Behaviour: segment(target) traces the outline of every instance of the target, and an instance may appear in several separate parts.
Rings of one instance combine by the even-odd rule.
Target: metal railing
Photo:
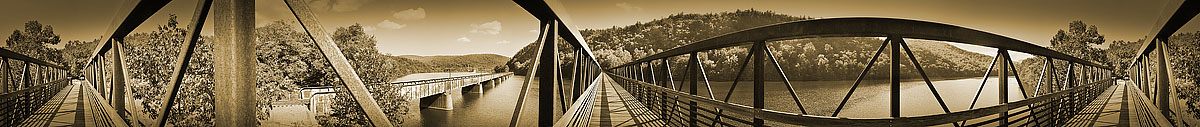
[[[1124,68],[1128,75],[1121,77],[1130,77],[1127,83],[1131,93],[1137,93],[1127,98],[1138,117],[1132,120],[1138,120],[1136,123],[1142,126],[1196,126],[1200,122],[1193,113],[1185,111],[1189,108],[1180,96],[1177,87],[1178,81],[1171,81],[1176,78],[1170,58],[1172,50],[1169,39],[1173,35],[1200,12],[1200,1],[1188,1],[1176,0],[1169,1],[1168,5],[1179,4],[1178,9],[1165,9],[1160,18],[1166,18],[1155,25],[1150,34],[1146,36],[1147,43],[1142,44],[1137,50],[1136,57],[1131,61],[1129,66]]]
[[[4,48],[0,48],[0,81],[0,114],[6,114],[0,117],[0,126],[16,126],[32,116],[46,103],[63,89],[69,85],[69,78],[66,73],[66,68],[59,65],[24,55]]]
[[[942,125],[967,126],[1037,126],[1060,125],[1080,111],[1106,88],[1114,84],[1114,80],[1110,78],[1110,67],[1018,40],[977,30],[939,23],[903,19],[881,18],[829,18],[781,23],[744,30],[713,37],[642,58],[608,69],[608,73],[643,102],[648,102],[649,107],[673,126],[718,126],[765,126],[769,120],[773,124],[815,126],[919,126]],[[777,40],[811,38],[816,37],[886,37],[855,81],[835,111],[829,117],[809,114],[782,69],[766,70],[767,65],[781,68],[767,43]],[[984,80],[969,109],[953,112],[947,107],[945,102],[906,43],[904,39],[920,39],[968,44],[996,48],[997,53],[983,76]],[[944,114],[920,116],[901,116],[900,111],[900,62],[890,62],[890,118],[846,118],[837,116],[886,47],[890,47],[891,61],[902,61],[906,56],[930,90],[941,106]],[[749,53],[738,62],[741,66],[725,98],[719,100],[712,94],[702,62],[698,62],[698,53],[705,51],[751,44]],[[778,73],[800,112],[789,112],[766,109],[765,94],[766,74]],[[1036,84],[1023,84],[1008,51],[1016,51],[1035,55],[1043,62]],[[753,104],[749,106],[728,102],[749,63],[753,61]],[[994,72],[999,75],[998,105],[976,108],[975,104],[987,80]],[[671,72],[671,57],[688,57],[683,80],[677,80]],[[1016,78],[1023,100],[1009,100],[1008,79],[1011,75]],[[710,95],[698,95],[697,88],[708,88]],[[677,81],[689,85],[690,89],[685,91],[676,85]],[[1025,92],[1025,86],[1035,87],[1035,91]]]
[[[535,43],[536,49],[533,58],[529,65],[526,79],[522,85],[518,101],[511,118],[509,126],[518,126],[525,103],[529,91],[537,92],[537,119],[536,126],[586,126],[590,119],[591,110],[593,106],[591,102],[597,91],[596,83],[600,76],[601,68],[590,48],[577,31],[572,30],[555,12],[552,7],[559,7],[559,4],[549,4],[545,1],[513,0],[520,6],[540,21],[540,35]],[[560,61],[560,55],[571,55],[571,61]],[[536,78],[538,90],[534,91],[530,86]],[[571,67],[569,76],[559,67]],[[555,115],[561,115],[556,121]],[[559,45],[563,41],[567,45]],[[559,46],[569,48],[564,50]],[[563,78],[570,78],[568,82]]]

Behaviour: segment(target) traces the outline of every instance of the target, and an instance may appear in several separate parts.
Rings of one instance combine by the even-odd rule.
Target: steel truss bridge
[[[1179,8],[1162,13],[1163,20],[1156,24],[1129,67],[1111,67],[998,34],[953,25],[921,20],[871,17],[814,19],[761,26],[716,36],[611,67],[601,66],[582,36],[560,17],[561,6],[554,2],[514,0],[540,21],[540,33],[536,42],[537,49],[523,82],[509,126],[1089,126],[1107,124],[1114,126],[1198,126],[1199,122],[1180,100],[1171,79],[1171,65],[1164,54],[1169,54],[1169,37],[1200,12],[1200,2],[1179,0],[1172,2]],[[0,125],[9,126],[167,126],[171,110],[159,110],[156,117],[144,118],[138,106],[131,106],[128,69],[124,64],[124,37],[171,1],[146,0],[127,3],[118,22],[113,22],[105,40],[96,47],[83,71],[83,80],[73,80],[66,67],[1,48],[0,85],[0,112],[4,112]],[[255,56],[253,47],[254,2],[250,0],[199,0],[188,28],[187,39],[176,58],[160,107],[175,106],[184,72],[194,54],[199,36],[210,12],[215,25],[214,50],[214,100],[217,126],[255,126]],[[815,102],[804,102],[793,87],[769,45],[778,40],[813,38],[819,37],[880,37],[884,39],[831,115],[810,114],[803,105]],[[361,109],[370,126],[403,126],[400,120],[385,113],[377,100],[383,98],[425,98],[462,92],[467,87],[493,86],[512,77],[512,73],[499,73],[380,84],[364,84],[351,65],[307,6],[305,0],[284,0],[306,32],[343,81],[342,89]],[[976,45],[998,49],[970,108],[956,111],[948,107],[944,100],[904,39],[922,39]],[[886,51],[888,61],[911,61],[877,64],[888,69],[890,98],[888,102],[888,118],[851,118],[839,116],[847,102],[863,82],[865,76]],[[939,104],[943,113],[923,116],[906,116],[901,113],[900,85],[902,64],[915,69]],[[736,77],[725,96],[715,96],[704,63],[699,61],[699,54],[706,51],[748,45],[748,52],[738,60]],[[767,75],[778,75],[799,112],[766,109]],[[1009,51],[1023,52],[1044,60],[1038,74],[1018,74]],[[993,75],[1000,77],[1016,77],[1019,95],[1008,94],[1012,87],[997,84],[997,93],[983,93],[987,78]],[[740,81],[752,86],[752,104],[743,104],[729,102]],[[368,89],[379,89],[384,85],[401,85],[398,96],[373,96]],[[996,94],[998,105],[975,107],[979,94]],[[1100,117],[1106,114],[1119,113],[1117,120],[1107,121]],[[1037,79],[1020,79],[1020,75],[1036,75]],[[1023,84],[1022,80],[1037,80],[1036,84]],[[672,64],[673,59],[687,59],[682,63]],[[536,119],[531,123],[521,123],[521,119]],[[1118,71],[1127,71],[1129,75],[1114,75]],[[523,112],[525,108],[536,108],[536,112]],[[1023,96],[1018,100],[1009,100],[1010,96]],[[530,113],[537,117],[526,118],[521,115]],[[998,80],[999,84],[1011,84],[1007,80]],[[572,59],[559,59],[568,54]],[[1121,108],[1105,107],[1114,104]],[[673,74],[679,68],[683,73]]]

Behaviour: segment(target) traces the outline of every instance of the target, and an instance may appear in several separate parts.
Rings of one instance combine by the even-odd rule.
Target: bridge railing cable
[[[1172,49],[1170,38],[1200,12],[1200,1],[1186,1],[1178,0],[1169,2],[1168,6],[1178,4],[1178,9],[1165,9],[1162,16],[1166,19],[1155,25],[1152,32],[1145,37],[1149,41],[1141,45],[1128,67],[1123,68],[1128,74],[1120,77],[1128,77],[1127,86],[1132,96],[1127,98],[1132,105],[1130,110],[1134,110],[1137,117],[1131,117],[1139,122],[1135,122],[1144,126],[1196,126],[1200,121],[1195,113],[1188,112],[1189,108],[1186,103],[1181,101],[1179,89],[1177,85],[1179,81],[1171,81],[1177,78],[1172,63],[1172,52],[1181,51]]]
[[[3,48],[0,48],[0,79],[0,114],[6,114],[0,117],[0,126],[15,126],[20,125],[25,121],[35,115],[42,106],[49,101],[65,87],[69,85],[69,79],[66,73],[66,68],[54,63],[38,59]],[[49,120],[43,120],[43,122],[49,122]]]
[[[658,116],[674,126],[774,126],[789,125],[822,126],[918,126],[942,125],[965,126],[1034,126],[1063,125],[1082,111],[1092,100],[1115,82],[1110,76],[1111,68],[1101,64],[1014,39],[977,30],[939,23],[903,19],[881,18],[830,18],[789,22],[758,27],[717,36],[641,58],[625,64],[607,69],[607,73],[642,102],[647,102],[649,106]],[[816,37],[881,37],[885,38],[835,110],[828,116],[810,114],[786,75],[769,45],[779,40],[811,38]],[[952,42],[996,48],[997,52],[983,77],[983,82],[969,108],[951,110],[944,101],[939,93],[904,39],[919,39]],[[940,105],[943,114],[919,116],[903,116],[900,111],[900,66],[903,62],[889,62],[890,96],[889,106],[890,118],[847,118],[838,116],[881,54],[886,51],[891,61],[910,61]],[[698,62],[700,53],[711,50],[748,45],[750,50],[738,63],[737,72],[732,85],[723,99],[715,97],[704,72],[705,62]],[[783,111],[767,109],[765,88],[768,74],[779,75],[798,111]],[[1009,51],[1027,53],[1042,61],[1043,66],[1035,84],[1024,84]],[[1009,85],[997,85],[998,105],[975,107],[989,76],[1001,77],[998,84],[1009,84],[1009,77],[1014,77],[1022,100],[1010,100]],[[753,103],[749,105],[733,103],[729,101],[747,67],[751,67],[753,90]],[[688,86],[677,85],[670,63],[680,57],[687,59],[684,76],[682,83]],[[700,95],[695,88],[707,88],[709,95]],[[1026,91],[1025,87],[1035,87],[1032,93]],[[766,70],[772,65],[777,70]]]

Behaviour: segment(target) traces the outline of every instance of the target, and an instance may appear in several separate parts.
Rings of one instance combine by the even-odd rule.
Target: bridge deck
[[[26,127],[53,127],[76,126],[114,126],[115,123],[99,119],[109,114],[104,108],[96,104],[98,100],[92,96],[84,96],[93,94],[95,89],[86,88],[85,81],[72,81],[70,85],[60,91],[49,101],[42,105],[35,115],[23,121],[19,126]]]
[[[602,87],[599,88],[597,97],[595,101],[590,123],[589,126],[600,126],[604,127],[613,126],[666,126],[666,122],[661,120],[633,96],[613,80],[605,76],[601,76],[601,82],[599,82]]]
[[[75,124],[83,125],[83,123],[76,123],[80,120],[76,118],[77,114],[84,112],[81,108],[80,102],[81,102],[79,95],[80,88],[78,83],[72,82],[69,86],[58,93],[49,101],[42,105],[35,115],[23,121],[21,126],[49,126],[53,127],[66,126],[75,126]]]
[[[1119,126],[1121,127],[1130,126],[1129,121],[1127,118],[1128,114],[1128,105],[1125,100],[1127,96],[1125,92],[1126,88],[1124,83],[1119,83],[1106,89],[1103,93],[1090,103],[1087,107],[1068,122],[1068,126]]]

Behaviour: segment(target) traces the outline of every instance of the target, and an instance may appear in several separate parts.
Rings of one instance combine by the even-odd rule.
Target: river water
[[[510,120],[511,114],[520,91],[520,84],[524,79],[518,76],[494,88],[487,87],[483,93],[463,93],[463,99],[456,100],[455,109],[450,111],[434,109],[422,109],[420,114],[422,118],[420,126],[507,126]],[[866,80],[853,94],[838,117],[861,118],[882,118],[890,116],[890,84],[885,80]],[[807,112],[813,115],[828,116],[833,113],[839,103],[852,85],[854,81],[795,81],[791,82]],[[921,80],[901,81],[901,116],[922,116],[944,113],[927,85]],[[955,112],[967,110],[979,89],[983,79],[978,77],[975,78],[940,79],[932,82],[950,110]],[[767,109],[799,113],[799,109],[796,106],[783,82],[766,82]],[[975,108],[985,107],[998,104],[998,78],[993,77],[989,79],[978,98]],[[745,105],[752,105],[752,83],[747,81],[739,83],[730,100],[734,103]],[[536,105],[535,98],[531,97],[527,102],[525,112],[522,116],[521,125],[533,122]],[[713,92],[719,100],[725,96],[732,83],[728,82],[711,82]],[[1008,101],[1012,102],[1024,99],[1014,78],[1008,78],[1010,85]],[[708,92],[701,86],[699,95],[707,96]],[[538,96],[531,92],[529,96]]]

